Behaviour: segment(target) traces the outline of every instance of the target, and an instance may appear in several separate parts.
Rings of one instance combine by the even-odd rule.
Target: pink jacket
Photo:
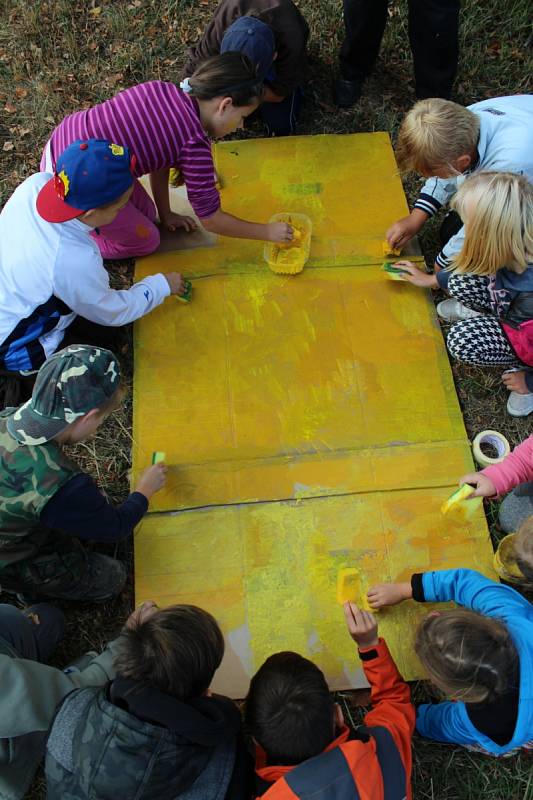
[[[520,484],[526,482],[533,481],[533,434],[519,445],[499,464],[490,466],[480,471],[492,481],[496,489],[498,495],[504,494]]]

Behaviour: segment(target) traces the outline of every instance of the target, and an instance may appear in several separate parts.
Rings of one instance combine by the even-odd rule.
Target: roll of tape
[[[510,453],[510,446],[508,441],[501,433],[491,430],[487,430],[479,433],[475,438],[472,444],[473,456],[477,463],[483,468],[499,463]],[[497,457],[491,457],[482,452],[481,446],[485,444],[491,446],[497,451]]]

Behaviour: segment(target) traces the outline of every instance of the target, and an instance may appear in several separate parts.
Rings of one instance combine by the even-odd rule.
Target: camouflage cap
[[[72,345],[55,353],[42,365],[37,376],[31,399],[14,411],[6,422],[9,433],[22,444],[39,445],[52,439],[74,421],[89,411],[102,405],[115,393],[120,383],[120,368],[117,357],[109,350],[86,345]]]

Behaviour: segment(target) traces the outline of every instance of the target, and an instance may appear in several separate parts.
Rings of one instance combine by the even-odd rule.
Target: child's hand
[[[419,220],[411,215],[410,215],[395,222],[387,231],[385,236],[391,248],[403,248],[419,231],[423,225],[423,220]]]
[[[267,240],[272,242],[279,243],[291,242],[293,239],[293,230],[291,226],[286,223],[278,222],[274,223],[269,223],[266,225],[267,231]]]
[[[161,223],[167,230],[171,232],[175,231],[179,228],[183,228],[188,232],[192,232],[196,230],[198,226],[195,220],[191,217],[183,215],[171,211],[161,217]]]
[[[176,272],[171,272],[173,273],[168,273],[164,276],[169,284],[171,295],[180,295],[184,293],[185,289],[185,285],[184,280],[181,274]]]
[[[351,638],[356,642],[359,648],[364,648],[374,646],[378,644],[378,637],[377,635],[378,625],[372,613],[360,609],[353,603],[346,602],[343,607],[347,625]]]
[[[435,275],[428,274],[419,269],[410,261],[398,261],[400,262],[395,262],[393,266],[402,270],[406,273],[397,275],[402,280],[410,283],[416,286],[424,288],[438,288],[438,283]]]
[[[147,468],[142,474],[135,490],[136,491],[142,494],[149,500],[153,494],[160,490],[165,485],[167,468],[163,461]]]
[[[529,394],[529,389],[526,380],[526,372],[523,370],[518,370],[516,371],[504,372],[502,376],[502,381],[509,391],[514,391],[520,394]]]
[[[385,606],[394,605],[412,597],[411,583],[383,583],[371,587],[367,593],[367,597],[370,605],[374,608],[378,609]]]
[[[463,476],[459,479],[459,485],[470,484],[476,487],[475,490],[466,500],[467,501],[476,497],[491,497],[496,495],[496,489],[492,481],[488,477],[478,471],[477,473],[470,473]]]

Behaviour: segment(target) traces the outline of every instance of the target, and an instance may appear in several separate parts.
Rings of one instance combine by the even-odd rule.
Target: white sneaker
[[[533,412],[533,393],[522,394],[514,391],[511,391],[508,398],[507,405],[507,410],[509,414],[515,417],[524,417]]]
[[[444,320],[448,322],[452,322],[461,321],[480,316],[482,316],[482,313],[469,308],[456,299],[451,298],[440,302],[436,306],[438,315]]]

